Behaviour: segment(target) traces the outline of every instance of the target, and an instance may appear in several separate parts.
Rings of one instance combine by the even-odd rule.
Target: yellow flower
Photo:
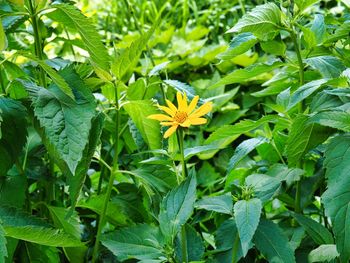
[[[208,121],[204,118],[201,117],[208,113],[212,110],[212,102],[207,102],[201,106],[197,109],[195,109],[199,99],[199,96],[195,96],[192,100],[188,106],[186,93],[182,96],[180,92],[177,92],[177,97],[178,107],[168,100],[166,100],[168,107],[158,105],[159,110],[160,109],[169,115],[161,114],[155,114],[148,116],[148,118],[160,121],[160,124],[164,126],[171,126],[164,134],[164,138],[167,138],[175,132],[178,127],[188,127],[192,125],[199,125],[204,124]]]

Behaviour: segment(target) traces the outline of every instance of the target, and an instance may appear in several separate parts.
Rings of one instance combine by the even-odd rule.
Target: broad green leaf
[[[212,211],[225,214],[232,215],[233,213],[233,204],[231,195],[227,194],[223,195],[210,197],[205,197],[201,199],[196,202],[195,207],[198,209],[204,209],[208,211]]]
[[[252,174],[245,179],[245,184],[253,188],[255,195],[258,198],[264,203],[271,200],[271,199],[281,186],[281,182],[277,179],[267,175],[263,174]]]
[[[296,262],[293,249],[291,247],[287,238],[277,224],[276,224],[271,221],[262,219],[259,224],[254,236],[254,243],[259,251],[266,257],[269,262],[280,263],[294,263]]]
[[[333,138],[327,146],[325,154],[324,166],[326,169],[327,189],[324,193],[321,198],[325,208],[326,215],[331,218],[333,227],[332,229],[334,234],[338,252],[340,253],[341,262],[348,262],[350,258],[350,180],[347,172],[350,170],[350,134],[342,134],[344,135],[339,135]]]
[[[270,41],[265,41],[260,43],[262,49],[267,53],[274,54],[272,55],[280,56],[284,57],[285,55],[286,50],[286,46],[284,42],[281,40],[268,40]]]
[[[151,262],[163,262],[162,258],[163,259],[167,257],[163,249],[164,243],[164,238],[160,232],[159,228],[150,225],[142,224],[120,229],[116,231],[102,236],[101,243],[106,247],[121,261],[129,259],[148,260],[154,260]]]
[[[335,245],[331,244],[333,245],[322,245],[315,249],[311,251],[308,257],[309,262],[313,263],[314,262],[330,262],[334,260],[338,257],[339,257],[339,253],[337,252],[336,245]]]
[[[269,115],[267,115],[256,121],[255,121],[249,119],[243,120],[239,122],[234,125],[227,125],[220,127],[213,132],[208,138],[205,143],[211,143],[217,140],[219,140],[227,138],[227,137],[240,135],[251,131],[268,122],[272,122],[272,121],[276,120],[277,116]]]
[[[135,124],[137,128],[141,134],[143,138],[151,149],[161,149],[161,144],[162,138],[160,132],[160,126],[158,121],[152,120],[147,118],[149,115],[158,113],[155,106],[152,105],[151,101],[143,100],[137,100],[133,101],[130,101],[123,106]]]
[[[214,89],[219,87],[223,85],[226,85],[236,83],[244,83],[262,74],[273,70],[283,65],[283,63],[279,61],[274,61],[270,63],[265,63],[255,64],[243,69],[238,69],[229,74],[210,87],[208,88],[210,89]]]
[[[82,244],[79,239],[74,238],[73,236],[59,229],[54,229],[47,223],[39,218],[33,217],[21,211],[14,208],[4,207],[0,207],[0,219],[3,223],[2,225],[4,229],[6,236],[43,245],[49,246],[60,247],[74,247],[81,246]]]
[[[89,139],[87,144],[84,149],[82,158],[78,164],[75,174],[69,174],[68,177],[69,189],[69,193],[71,201],[71,210],[69,214],[73,211],[77,202],[80,193],[84,183],[91,160],[96,148],[100,138],[102,131],[104,118],[102,114],[98,114],[95,118],[92,119],[92,129],[90,129]]]
[[[1,52],[6,49],[8,44],[7,41],[6,35],[3,27],[1,19],[0,20],[0,52]]]
[[[298,7],[301,13],[302,12],[305,10],[305,9],[319,1],[320,0],[296,0],[295,2]]]
[[[83,152],[88,142],[92,119],[96,116],[95,109],[95,102],[90,90],[86,87],[84,83],[71,67],[63,69],[60,73],[75,93],[75,102],[65,94],[54,84],[47,89],[39,87],[34,84],[27,81],[21,81],[29,92],[34,108],[34,114],[38,119],[41,126],[44,130],[48,145],[58,157],[58,159],[63,161],[68,167],[70,172],[75,175],[76,169],[83,156]]]
[[[244,258],[245,257],[250,247],[250,244],[253,238],[255,232],[259,224],[262,207],[262,202],[258,199],[254,198],[249,200],[241,200],[235,203],[234,208],[234,216],[239,235],[243,254]]]
[[[286,145],[286,152],[288,160],[288,165],[291,167],[295,166],[303,157],[307,152],[315,147],[322,142],[327,139],[330,134],[322,126],[310,124],[308,117],[305,115],[298,115],[294,120],[290,130]]]
[[[66,218],[68,211],[68,210],[62,207],[47,206],[54,224],[57,228],[63,229],[77,239],[80,239],[81,236],[80,221],[77,213],[75,212],[73,216],[71,216],[68,218]]]
[[[1,126],[0,150],[0,175],[4,176],[7,172],[13,165],[18,159],[21,152],[24,146],[26,141],[27,131],[26,121],[27,113],[25,108],[20,102],[10,99],[11,98],[0,97],[0,115],[2,119]]]
[[[101,37],[92,23],[91,20],[84,16],[77,8],[72,5],[66,4],[55,4],[50,7],[55,8],[54,11],[46,14],[49,18],[60,23],[69,29],[78,32],[80,35],[85,48],[89,53],[91,59],[96,65],[104,70],[109,71],[109,56],[107,50],[103,44],[102,45]]]
[[[172,240],[180,230],[181,226],[185,224],[191,215],[193,211],[194,205],[196,198],[196,177],[192,174],[183,182],[177,187],[170,191],[162,201],[160,206],[159,221],[160,227],[162,232],[167,240]]]
[[[301,169],[297,168],[288,168],[288,166],[283,164],[280,164],[276,163],[271,167],[267,173],[267,175],[269,175],[281,181],[286,181],[287,185],[290,186],[293,182],[298,181],[300,180],[301,176],[305,174],[305,171]]]
[[[0,204],[4,206],[21,207],[24,205],[26,197],[26,190],[28,186],[27,183],[27,178],[26,178],[21,174],[11,174],[11,171],[9,171],[7,176],[0,176]]]
[[[314,57],[306,59],[305,60],[306,63],[316,70],[318,70],[321,74],[323,78],[336,78],[340,76],[340,75],[346,67],[344,65],[341,60],[333,56],[317,56],[319,57]]]
[[[119,54],[113,62],[111,69],[115,76],[120,80],[125,80],[124,78],[129,71],[132,71],[138,62],[141,55],[143,51],[146,47],[149,40],[153,34],[155,29],[158,26],[156,22],[147,32],[142,35],[137,39],[128,47]]]
[[[328,229],[319,223],[312,219],[307,217],[300,214],[293,213],[293,216],[301,226],[305,229],[308,234],[318,245],[327,244],[333,244],[334,242],[332,234],[330,233]]]
[[[202,238],[201,237],[191,225],[185,223],[184,227],[185,227],[187,246],[187,251],[188,255],[187,260],[190,262],[200,261],[202,258],[204,254],[205,249]],[[178,260],[178,262],[185,262],[182,258],[182,242],[181,235],[180,232],[175,240],[175,251],[176,257]]]
[[[5,257],[7,257],[8,256],[7,247],[6,248],[7,242],[5,236],[5,232],[1,224],[1,220],[0,222],[0,263],[4,263],[5,261]]]
[[[249,32],[245,32],[247,33],[243,33],[239,34],[232,39],[229,45],[229,47],[226,51],[222,53],[217,56],[219,59],[226,60],[232,59],[232,58],[241,54],[247,51],[252,47],[258,42],[257,38],[251,33]]]
[[[325,22],[324,20],[324,16],[320,14],[315,14],[315,17],[313,21],[312,20],[312,25],[310,29],[311,29],[315,36],[317,43],[318,44],[322,44],[325,39],[327,33],[326,28]]]
[[[318,79],[320,80],[315,80],[305,84],[297,89],[292,95],[288,104],[287,109],[288,110],[292,108],[300,102],[309,96],[327,82],[327,80],[323,79]]]
[[[183,83],[177,80],[164,80],[164,84],[165,83],[172,87],[177,91],[183,94],[186,93],[187,97],[190,99],[191,99],[196,95],[195,90],[193,87],[185,83]]]
[[[41,245],[33,243],[26,242],[24,245],[26,252],[26,256],[28,256],[29,260],[32,259],[38,259],[38,261],[42,262],[59,263],[60,263],[60,251],[58,248]],[[35,261],[37,261],[36,260],[32,260]]]
[[[268,141],[266,138],[262,137],[257,137],[259,138],[254,138],[246,140],[239,144],[235,150],[234,154],[230,159],[228,164],[227,173],[231,172],[240,161],[257,147],[262,144],[267,142]]]
[[[221,145],[216,142],[212,143],[207,145],[197,146],[190,148],[186,148],[184,151],[185,160],[186,159],[188,159],[193,156],[199,154],[205,153],[209,151],[216,150],[220,150],[218,149],[223,148]]]
[[[228,32],[236,33],[245,32],[250,32],[260,39],[265,40],[272,39],[275,35],[282,27],[282,13],[276,4],[272,3],[268,3],[266,4],[257,6],[250,12],[244,15],[233,28],[231,28]]]
[[[242,259],[243,255],[241,246],[239,240],[239,235],[235,221],[233,218],[232,218],[225,221],[217,230],[215,240],[217,253],[215,255],[217,262],[223,263],[227,263],[238,262],[241,257]],[[233,248],[237,251],[235,255],[235,259],[233,259]]]
[[[326,126],[348,132],[350,131],[350,113],[343,111],[339,111],[333,110],[335,111],[325,111],[317,113],[311,117],[310,118],[308,122],[311,123],[315,123],[319,124],[323,126]]]

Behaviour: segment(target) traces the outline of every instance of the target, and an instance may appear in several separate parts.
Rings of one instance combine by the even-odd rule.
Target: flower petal
[[[179,123],[180,126],[183,127],[189,127],[191,125],[191,121],[189,119],[185,120],[183,123]]]
[[[176,115],[176,110],[174,111],[169,107],[158,105],[158,108],[170,115],[172,117],[174,117],[175,113]]]
[[[188,108],[187,98],[187,94],[184,92],[183,98],[183,102],[181,103],[183,103],[182,108],[182,110],[180,111],[187,112]]]
[[[166,102],[168,106],[172,111],[176,112],[177,110],[176,106],[170,101],[166,99]]]
[[[171,126],[175,124],[174,122],[161,122],[159,123],[163,126]]]
[[[203,118],[190,118],[189,120],[192,126],[193,125],[199,125],[207,123],[207,119]]]
[[[182,94],[178,91],[176,95],[177,99],[178,110],[181,111],[182,111],[183,105],[183,101]]]
[[[204,115],[208,113],[212,110],[212,102],[207,102],[204,104],[196,110],[189,116],[191,117],[199,117]]]
[[[164,138],[167,138],[175,132],[178,126],[179,125],[175,125],[171,126],[166,132],[165,131]]]
[[[195,108],[198,102],[199,98],[198,94],[197,96],[194,97],[190,103],[187,110],[188,114],[192,114],[191,113]]]
[[[154,115],[149,115],[147,118],[156,120],[161,121],[173,121],[173,120],[170,116],[162,114],[152,114]]]

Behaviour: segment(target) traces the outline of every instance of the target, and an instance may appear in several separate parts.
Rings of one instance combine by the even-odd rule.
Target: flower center
[[[188,116],[186,112],[179,111],[177,112],[176,113],[174,117],[175,121],[179,123],[183,123],[187,118]]]

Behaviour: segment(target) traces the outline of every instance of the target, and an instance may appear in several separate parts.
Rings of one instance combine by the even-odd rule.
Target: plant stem
[[[181,127],[177,129],[177,136],[179,147],[181,159],[182,171],[182,180],[186,180],[185,179],[187,176],[187,171],[185,159],[184,154],[184,142],[183,131]],[[187,243],[187,239],[185,225],[183,225],[181,229],[181,242],[182,258],[182,262],[188,262]]]
[[[119,142],[119,123],[120,119],[119,112],[119,103],[118,90],[117,86],[115,82],[113,82],[115,89],[115,95],[116,111],[117,109],[116,116],[116,129],[115,136],[116,136],[114,145],[113,168],[111,172],[104,201],[103,206],[102,212],[100,216],[97,221],[98,221],[98,225],[95,243],[94,246],[92,258],[92,263],[95,263],[97,259],[98,255],[99,246],[102,230],[105,224],[106,218],[106,214],[108,205],[113,187],[116,172],[119,170],[118,159],[119,145],[118,140]]]
[[[239,241],[239,237],[237,233],[235,240],[234,239],[234,243],[232,249],[232,263],[236,263],[237,253],[238,253]]]

